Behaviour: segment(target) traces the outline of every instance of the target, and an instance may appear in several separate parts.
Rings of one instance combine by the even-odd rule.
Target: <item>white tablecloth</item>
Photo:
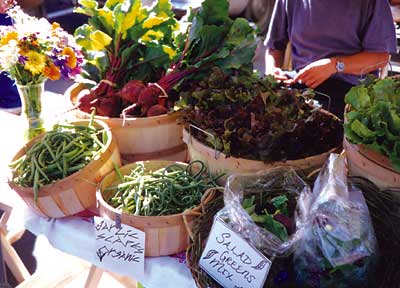
[[[11,158],[22,145],[23,141],[22,125],[21,120],[18,116],[13,115],[0,111],[0,132],[2,136],[0,143],[0,149],[1,153],[0,162],[0,201],[14,208],[10,219],[8,223],[11,230],[24,227],[36,235],[45,235],[53,246],[58,249],[69,254],[76,256],[93,263],[95,258],[94,241],[94,227],[91,222],[91,218],[71,217],[60,219],[52,219],[40,217],[29,209],[13,190],[10,189],[6,181],[8,174],[8,164]],[[196,287],[193,279],[184,259],[183,254],[178,256],[156,257],[148,257],[145,261],[145,273],[144,277],[137,277],[133,272],[130,276],[143,284],[146,288],[157,287],[161,287],[165,288],[170,287]],[[44,102],[49,104],[43,107],[43,112],[47,122],[56,120],[60,118],[59,109],[54,109],[54,106],[64,107],[65,99],[60,95],[52,93],[46,93],[46,98]],[[121,271],[112,271],[118,273]],[[100,267],[106,269],[108,267]]]

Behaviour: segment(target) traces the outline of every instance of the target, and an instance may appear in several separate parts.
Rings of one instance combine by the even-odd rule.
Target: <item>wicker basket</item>
[[[116,172],[110,172],[102,181],[97,192],[97,198],[99,205],[100,216],[114,220],[120,217],[121,223],[134,227],[145,232],[145,256],[158,256],[169,255],[185,251],[189,244],[188,226],[190,228],[193,219],[201,214],[202,210],[202,206],[207,204],[214,196],[216,192],[213,190],[209,190],[205,193],[201,204],[193,209],[183,213],[165,216],[137,216],[120,211],[114,208],[105,201],[108,197],[111,191],[104,188],[117,185],[120,181]],[[181,165],[188,165],[183,163],[158,160],[160,161],[148,161],[144,162],[145,169],[156,170],[167,166],[173,163]],[[135,163],[131,163],[120,168],[122,175],[128,174],[138,165]]]
[[[175,161],[187,161],[187,148],[182,139],[182,127],[177,123],[180,113],[176,112],[174,113],[151,117],[137,118],[126,118],[125,121],[121,118],[114,118],[98,116],[94,117],[107,123],[115,137],[117,141],[123,163],[131,163],[137,161],[159,159]],[[83,84],[74,84],[65,92],[65,96],[71,100],[71,103],[75,103],[79,92],[84,89]],[[78,110],[74,110],[74,117],[82,119],[88,118],[91,115]]]
[[[38,198],[36,204],[34,200],[34,193],[32,187],[22,187],[17,185],[11,181],[12,177],[10,176],[9,184],[12,189],[17,192],[27,205],[40,215],[54,218],[58,218],[75,214],[83,211],[88,208],[93,208],[96,204],[96,189],[97,185],[105,175],[114,169],[114,165],[121,166],[119,151],[116,142],[106,124],[101,121],[94,121],[94,125],[107,131],[108,140],[102,153],[95,159],[90,162],[82,169],[65,178],[50,184],[41,187],[38,193]],[[39,140],[45,134],[26,143],[11,160],[14,161],[24,155],[26,150]],[[72,123],[78,125],[87,125],[90,120],[80,120]]]
[[[364,178],[356,177],[350,177],[349,182],[362,189],[366,201],[369,208],[379,247],[382,260],[376,273],[377,283],[373,283],[370,287],[385,288],[397,288],[400,281],[400,273],[397,272],[400,265],[400,230],[397,228],[400,224],[400,215],[399,211],[400,203],[400,197],[395,197],[395,192],[400,192],[400,190],[381,190],[371,182]],[[200,268],[198,264],[212,226],[215,214],[224,206],[222,194],[208,203],[204,207],[204,213],[193,221],[191,230],[192,236],[192,241],[186,253],[187,261],[193,277],[198,287],[204,288],[222,287]],[[286,258],[276,258],[273,262],[267,279],[265,283],[264,287],[296,287],[295,283],[288,281],[281,283],[285,276],[290,275],[292,262],[290,257]],[[311,185],[318,173],[312,173],[310,177],[304,179]],[[282,271],[288,272],[288,274],[280,272]]]

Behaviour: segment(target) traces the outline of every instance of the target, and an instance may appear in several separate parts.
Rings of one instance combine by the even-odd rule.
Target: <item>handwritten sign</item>
[[[145,253],[144,249],[145,245],[145,233],[132,227],[122,224],[118,228],[114,221],[98,217],[94,218],[96,239],[95,243],[96,259],[102,264],[101,266],[106,267],[111,270],[118,271],[127,274],[129,274],[144,275],[144,257]]]
[[[204,270],[225,288],[251,288],[262,287],[267,277],[272,262],[240,236],[233,231],[220,219],[216,217],[205,248],[201,256],[199,264]]]

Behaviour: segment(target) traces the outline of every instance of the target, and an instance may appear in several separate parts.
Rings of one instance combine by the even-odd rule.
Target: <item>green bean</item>
[[[36,194],[42,186],[48,184],[65,177],[81,169],[99,153],[105,145],[99,139],[97,135],[97,131],[91,127],[70,125],[55,125],[53,130],[48,132],[40,139],[29,148],[27,148],[24,155],[17,159],[9,165],[13,173],[13,182],[24,187],[33,187]]]
[[[147,171],[142,164],[137,166],[127,175],[119,175],[120,183],[106,189],[112,188],[113,196],[108,197],[108,203],[118,209],[123,209],[137,215],[153,216],[180,213],[187,209],[191,209],[199,204],[203,194],[208,188],[213,187],[212,183],[215,178],[210,173],[206,173],[206,168],[203,162],[199,161],[194,161],[186,167],[175,164],[170,165],[164,168],[153,171]],[[121,172],[116,167],[116,174]],[[191,175],[195,169],[196,173]]]

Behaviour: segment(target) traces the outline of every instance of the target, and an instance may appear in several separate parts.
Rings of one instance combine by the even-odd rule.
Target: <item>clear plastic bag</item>
[[[299,200],[299,206],[303,207],[302,217],[296,219],[297,225],[302,228],[303,234],[294,253],[294,268],[298,287],[367,287],[368,278],[372,273],[376,263],[377,255],[377,244],[374,231],[367,206],[361,191],[354,187],[348,187],[346,163],[344,155],[331,154],[329,159],[320,172],[314,186],[313,195],[304,195]]]
[[[277,256],[286,256],[293,252],[294,245],[298,240],[301,234],[296,228],[295,221],[295,214],[298,214],[297,207],[297,199],[303,194],[311,195],[311,189],[292,168],[284,167],[278,167],[265,172],[260,172],[256,174],[236,174],[229,177],[225,186],[224,195],[224,201],[225,207],[218,212],[216,216],[221,218],[231,226],[234,230],[260,251],[271,259]],[[255,204],[249,208],[244,207],[246,202],[251,201],[252,198]],[[266,223],[259,224],[261,218]],[[282,210],[286,210],[284,214]],[[286,232],[282,230],[286,228]],[[287,199],[285,202],[285,195]]]

